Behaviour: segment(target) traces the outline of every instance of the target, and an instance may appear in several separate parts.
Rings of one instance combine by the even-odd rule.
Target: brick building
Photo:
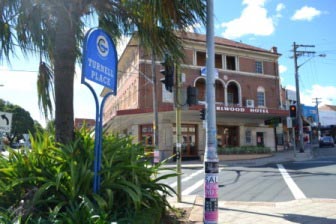
[[[95,119],[79,118],[75,118],[74,123],[74,128],[76,129],[80,129],[85,125],[86,128],[90,130],[91,129],[95,128]]]
[[[280,56],[274,46],[270,51],[223,38],[215,37],[215,66],[218,73],[215,84],[217,127],[217,137],[218,147],[250,145],[263,145],[275,149],[275,142],[282,144],[283,129],[281,124],[275,129],[264,124],[265,120],[276,117],[285,118],[288,114],[287,110],[281,110],[280,83],[278,68],[278,60]],[[104,127],[109,131],[134,136],[134,141],[149,145],[153,144],[153,106],[151,74],[151,56],[142,49],[137,38],[133,36],[119,59],[118,70],[118,86],[117,95],[107,99],[104,109],[103,120]],[[204,153],[205,143],[205,127],[200,119],[199,110],[204,107],[205,99],[205,87],[206,77],[201,71],[206,65],[206,36],[192,33],[185,33],[180,36],[183,42],[185,57],[180,68],[182,73],[184,90],[189,86],[197,87],[198,93],[199,105],[189,107],[185,106],[182,112],[182,156],[198,156]],[[173,154],[176,141],[174,101],[174,94],[166,91],[162,83],[157,81],[157,102],[159,113],[159,146],[161,158],[165,158]],[[164,78],[160,73],[162,57],[155,60],[157,80]],[[103,89],[102,96],[109,90]]]

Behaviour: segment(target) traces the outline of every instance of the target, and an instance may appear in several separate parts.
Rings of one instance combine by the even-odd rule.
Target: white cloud
[[[270,35],[274,32],[275,28],[274,26],[274,22],[272,18],[267,16],[267,11],[264,5],[266,0],[244,0],[242,5],[246,5],[242,12],[240,17],[231,21],[222,23],[221,27],[226,28],[222,35],[227,38],[232,39],[238,38],[242,36],[250,34],[255,35],[266,36]]]
[[[314,106],[315,104],[315,98],[319,98],[320,102],[319,106],[320,105],[328,104],[330,105],[334,105],[333,101],[335,101],[336,91],[336,87],[334,86],[323,86],[316,84],[309,89],[301,91],[300,95],[300,99],[301,103],[306,105],[309,106]],[[285,89],[296,91],[296,87],[291,85],[289,85],[285,87],[287,88]],[[329,97],[331,96],[335,98],[333,98]]]
[[[3,87],[0,87],[0,98],[13,104],[18,105],[27,111],[29,111],[31,116],[34,120],[38,120],[42,125],[46,125],[43,116],[42,116],[38,106],[37,91],[37,85],[36,87],[37,79],[37,71],[19,71],[11,70],[6,67],[0,67],[0,84],[3,84]]]
[[[287,67],[283,65],[279,65],[279,72],[280,74],[286,72],[287,71]]]
[[[285,5],[283,3],[279,3],[276,7],[276,12],[277,12],[275,16],[275,23],[276,23],[278,19],[282,17],[281,11],[285,9]]]
[[[303,20],[310,21],[321,14],[321,11],[318,10],[312,7],[305,6],[295,12],[295,14],[290,18],[293,20]]]
[[[192,25],[191,25],[187,27],[186,27],[185,31],[188,32],[192,32],[199,33],[199,31],[203,28],[201,24],[200,23],[196,23]],[[214,25],[217,27],[218,27],[218,25]]]
[[[276,7],[276,11],[279,12],[281,12],[284,8],[285,10],[285,5],[283,3],[279,3]]]
[[[301,102],[307,105],[315,105],[313,98],[320,98],[321,104],[333,104],[332,101],[336,99],[335,98],[331,98],[332,95],[332,97],[336,96],[336,87],[334,86],[323,86],[316,84],[314,85],[313,85],[311,89],[305,91],[300,95],[301,99]]]

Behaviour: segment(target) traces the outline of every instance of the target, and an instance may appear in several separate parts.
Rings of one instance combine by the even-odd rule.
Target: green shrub
[[[232,147],[218,148],[218,154],[220,155],[237,154],[255,154],[270,153],[271,151],[272,150],[268,147],[256,146],[242,146],[238,147]]]
[[[166,211],[168,204],[165,196],[175,192],[168,186],[159,182],[176,174],[171,174],[158,177],[156,174],[163,169],[160,163],[152,167],[145,156],[143,146],[132,144],[131,138],[121,138],[117,136],[104,136],[103,141],[102,158],[101,185],[99,194],[93,194],[93,180],[94,142],[89,133],[84,129],[76,135],[76,140],[71,144],[64,146],[56,144],[53,138],[47,133],[37,134],[35,138],[31,138],[32,150],[24,149],[20,151],[10,150],[8,158],[1,154],[0,159],[0,223],[7,223],[102,223],[110,223],[114,221],[121,223],[158,223],[162,216]]]

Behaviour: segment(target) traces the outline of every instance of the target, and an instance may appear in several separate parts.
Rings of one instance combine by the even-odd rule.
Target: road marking
[[[287,171],[282,164],[277,164],[279,171],[284,179],[295,199],[304,199],[307,197],[304,194],[296,184],[292,178],[290,176]]]
[[[202,179],[198,181],[194,184],[184,190],[181,194],[184,195],[188,195],[198,188],[202,186],[203,185],[205,181],[203,177]],[[192,178],[193,176],[197,175],[196,173],[203,172],[205,171],[202,169],[192,175],[183,179],[182,181],[184,180],[188,180]],[[219,174],[222,170],[224,169],[219,169]]]
[[[302,163],[317,164],[322,164],[327,163],[325,164],[330,163],[336,163],[333,161],[294,161],[296,162],[292,162],[296,164]]]
[[[204,172],[204,170],[202,169],[198,171],[185,178],[182,179],[181,182],[185,182],[185,181],[189,180],[195,176]],[[177,186],[177,182],[178,181],[174,182],[169,186],[173,188]]]
[[[204,184],[204,179],[202,179],[200,180],[193,185],[186,189],[182,192],[182,195],[188,195],[192,192],[198,188],[202,185]]]

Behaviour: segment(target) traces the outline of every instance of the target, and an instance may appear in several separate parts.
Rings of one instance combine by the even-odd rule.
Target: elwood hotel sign
[[[275,114],[281,116],[281,115],[286,116],[288,116],[288,111],[286,110],[280,110],[264,108],[255,108],[243,107],[225,106],[216,106],[216,111],[223,112],[239,113],[250,114],[270,114],[274,115]]]

